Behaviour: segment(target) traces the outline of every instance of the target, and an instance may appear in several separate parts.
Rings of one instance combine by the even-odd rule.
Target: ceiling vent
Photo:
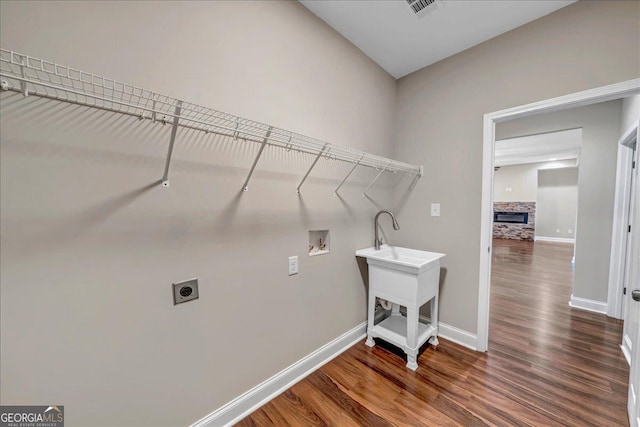
[[[440,4],[440,0],[406,0],[409,5],[416,16],[421,18],[431,13],[435,10],[439,8]]]

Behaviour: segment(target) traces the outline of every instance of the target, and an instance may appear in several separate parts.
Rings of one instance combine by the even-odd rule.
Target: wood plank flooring
[[[562,243],[509,241],[497,239],[494,243],[491,291],[490,340],[488,353],[477,353],[441,338],[438,348],[427,347],[419,358],[419,369],[415,372],[406,369],[402,352],[380,341],[372,350],[360,342],[241,421],[237,426],[325,426],[484,426],[628,426],[626,411],[628,368],[619,348],[622,332],[622,322],[603,315],[572,309],[568,305],[573,277],[571,263],[574,245]]]

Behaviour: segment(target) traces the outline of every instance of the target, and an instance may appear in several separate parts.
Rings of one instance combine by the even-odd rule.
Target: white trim
[[[630,366],[631,364],[632,344],[628,336],[624,336],[622,345],[620,346],[626,361]]]
[[[439,323],[438,328],[438,336],[468,348],[472,350],[477,351],[477,336],[469,332],[444,323]]]
[[[628,242],[629,209],[631,190],[631,181],[633,149],[628,146],[635,141],[638,127],[638,123],[634,123],[625,133],[618,142],[618,148],[613,222],[608,287],[608,307],[607,316],[622,319],[622,301]]]
[[[477,348],[481,351],[486,351],[488,346],[489,306],[491,267],[491,242],[493,190],[495,123],[544,112],[548,113],[564,109],[573,108],[625,97],[640,91],[640,78],[627,81],[525,105],[490,113],[484,115],[483,142],[482,202],[481,211],[479,275]]]
[[[248,391],[234,399],[198,421],[191,425],[191,427],[204,427],[225,426],[234,424],[296,383],[366,337],[366,321],[357,326],[330,342]]]
[[[475,351],[477,351],[477,336],[469,332],[441,322],[438,325],[438,336],[447,340],[463,346]],[[419,317],[421,323],[432,323],[429,317],[421,314]]]
[[[558,242],[565,243],[571,243],[575,244],[575,239],[573,238],[552,237],[541,236],[535,236],[534,239],[536,241]]]
[[[607,303],[599,301],[576,297],[572,294],[570,299],[569,304],[572,308],[580,309],[584,310],[603,314],[607,314]]]
[[[477,347],[479,351],[487,351],[488,347],[489,308],[490,296],[492,235],[493,215],[493,193],[495,139],[495,120],[487,113],[484,117],[483,142],[482,204],[480,235],[480,257],[479,280],[477,334]]]

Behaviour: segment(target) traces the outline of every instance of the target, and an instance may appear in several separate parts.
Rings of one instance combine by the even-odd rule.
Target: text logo
[[[60,405],[15,406],[13,405],[2,405],[0,408],[0,427],[64,427],[64,406]]]

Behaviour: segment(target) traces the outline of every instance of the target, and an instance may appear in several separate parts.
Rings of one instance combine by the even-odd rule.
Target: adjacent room
[[[360,1],[0,1],[0,425],[17,425],[38,418],[52,426],[433,425],[640,426],[640,325],[640,189],[636,164],[640,106],[640,1],[436,0]]]

